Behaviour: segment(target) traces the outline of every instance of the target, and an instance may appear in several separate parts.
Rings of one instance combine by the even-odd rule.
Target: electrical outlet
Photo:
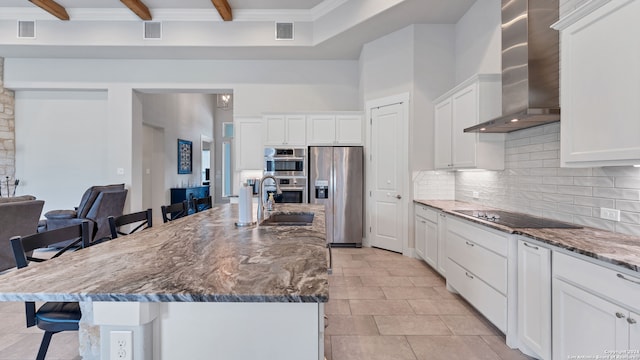
[[[132,341],[132,331],[110,331],[110,360],[132,360],[133,358],[132,350],[133,346]]]
[[[479,192],[477,191],[473,191],[472,195],[474,199],[478,199],[479,197]]]
[[[601,208],[600,211],[600,217],[604,219],[616,221],[620,221],[620,210],[605,208]]]

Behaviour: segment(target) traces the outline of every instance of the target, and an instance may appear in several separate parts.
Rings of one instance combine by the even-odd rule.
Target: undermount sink
[[[268,218],[262,221],[259,225],[268,226],[309,226],[313,224],[314,213],[297,213],[293,214],[283,213],[275,213]]]

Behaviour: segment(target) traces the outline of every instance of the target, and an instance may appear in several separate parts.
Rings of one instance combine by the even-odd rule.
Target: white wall
[[[193,60],[145,60],[27,59],[7,58],[5,62],[5,86],[11,89],[52,87],[83,88],[119,84],[136,89],[163,89],[176,93],[180,89],[202,89],[211,92],[222,89],[234,90],[234,115],[239,116],[257,116],[265,112],[341,110],[362,110],[358,98],[358,61],[269,61],[247,60],[225,61]]]
[[[217,61],[195,60],[101,60],[57,59],[25,59],[5,58],[5,87],[16,91],[16,124],[56,124],[63,118],[77,119],[84,118],[98,119],[103,131],[95,131],[99,126],[76,127],[75,136],[90,140],[100,148],[106,146],[103,155],[94,157],[90,175],[84,175],[85,165],[61,164],[58,168],[70,173],[83,173],[82,177],[65,178],[64,187],[51,185],[37,190],[41,197],[55,208],[76,206],[82,191],[90,184],[100,183],[125,182],[129,188],[129,202],[124,211],[142,209],[142,115],[133,108],[140,105],[133,91],[161,93],[194,92],[210,93],[226,89],[234,91],[234,113],[239,116],[258,116],[264,112],[343,110],[360,110],[362,106],[358,99],[358,63],[354,61]],[[48,157],[50,146],[45,148],[41,143],[51,144],[67,137],[68,128],[50,125],[45,139],[23,136],[17,140],[16,168],[30,169],[28,174],[18,174],[18,178],[28,181],[48,178],[50,171],[30,165],[32,149],[38,149],[37,155],[48,161],[60,161]],[[91,94],[98,89],[106,98],[98,106],[91,99]],[[57,89],[70,94],[70,99],[56,97],[54,92],[44,90]],[[35,90],[41,97],[29,101],[28,93]],[[199,150],[199,133],[194,138],[194,153]],[[56,109],[48,112],[39,111],[44,106]],[[125,169],[124,175],[115,175],[118,168]],[[92,116],[82,116],[83,111],[90,112]],[[174,181],[169,179],[166,186],[172,186]]]
[[[414,49],[414,33],[413,26],[409,26],[364,45],[361,54],[359,62],[360,66],[360,90],[364,101],[381,98],[407,92],[411,92],[413,87]]]
[[[375,99],[407,92],[411,94],[409,129],[410,135],[409,153],[410,159],[410,170],[433,169],[433,100],[454,86],[455,60],[455,34],[453,25],[412,25],[364,45],[360,60],[360,89],[363,101]]]
[[[413,113],[413,120],[410,127],[411,157],[411,170],[434,169],[434,107],[433,100],[440,96],[454,86],[455,42],[453,25],[414,25],[415,46],[414,53],[414,81],[412,109]]]
[[[31,194],[45,201],[43,213],[53,209],[72,209],[79,204],[84,191],[90,186],[107,184],[113,178],[104,165],[108,155],[108,142],[119,140],[108,140],[107,96],[107,91],[70,91],[22,91],[16,93],[16,177],[21,180],[18,189],[21,194]]]
[[[501,0],[478,0],[456,24],[455,52],[456,60],[456,84],[461,82],[477,73],[501,73],[501,4]]]

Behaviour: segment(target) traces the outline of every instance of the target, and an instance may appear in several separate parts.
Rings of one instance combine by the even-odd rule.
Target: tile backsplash
[[[447,171],[422,171],[413,173],[414,199],[431,200],[453,200],[455,197],[455,173]]]
[[[622,233],[640,236],[640,168],[629,167],[575,168],[559,168],[560,136],[560,123],[553,123],[507,134],[505,153],[505,171],[460,171],[446,175],[442,175],[435,171],[421,172],[413,178],[420,180],[414,182],[416,199],[420,196],[439,192],[427,190],[434,185],[439,186],[444,185],[447,194],[450,190],[450,185],[443,179],[454,174],[455,180],[455,199],[510,210],[526,213]],[[600,211],[602,207],[620,210],[621,221],[617,222],[600,218]],[[479,198],[473,199],[473,191],[479,192]],[[438,180],[431,184],[423,184],[433,178]]]

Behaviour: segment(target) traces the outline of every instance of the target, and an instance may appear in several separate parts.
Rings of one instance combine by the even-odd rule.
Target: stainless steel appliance
[[[307,203],[308,199],[307,190],[307,177],[297,177],[275,176],[282,193],[280,194],[276,194],[276,186],[272,179],[265,179],[265,194],[263,200],[266,202],[270,193],[274,194],[275,203]]]
[[[559,18],[559,0],[502,0],[501,12],[502,26],[502,116],[465,129],[464,132],[505,133],[560,120],[559,77],[559,32],[550,27]]]
[[[282,176],[291,177],[306,177],[306,172],[307,148],[265,148],[264,151],[265,164],[264,171],[264,175]]]
[[[327,242],[334,244],[352,244],[358,247],[362,247],[363,226],[363,147],[309,147],[309,187],[310,191],[309,202],[315,204],[324,204],[326,212]]]
[[[495,210],[453,210],[456,212],[466,215],[482,219],[482,220],[494,222],[498,224],[513,228],[555,228],[578,229],[582,228],[581,226],[545,218],[538,217],[525,214],[507,211]]]

